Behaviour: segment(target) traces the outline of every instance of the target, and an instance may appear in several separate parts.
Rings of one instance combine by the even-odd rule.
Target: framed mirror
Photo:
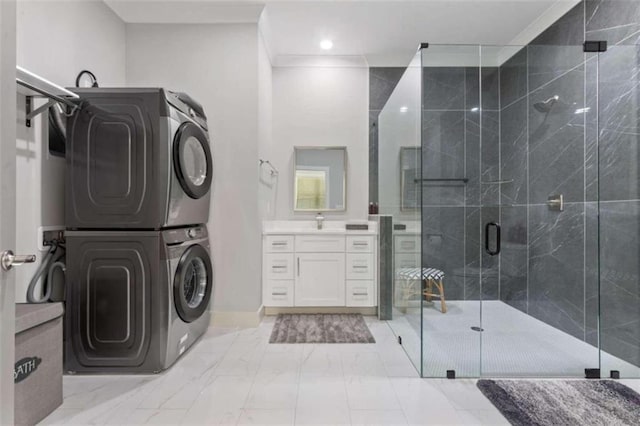
[[[401,211],[409,211],[418,209],[420,206],[420,191],[421,185],[420,181],[421,175],[420,171],[421,161],[421,147],[400,147],[400,169],[401,193],[400,207]]]
[[[346,176],[347,154],[346,147],[294,147],[294,211],[311,211],[315,212],[346,211]]]

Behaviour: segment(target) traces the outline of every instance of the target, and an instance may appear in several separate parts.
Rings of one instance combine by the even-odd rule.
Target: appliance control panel
[[[196,226],[194,227],[184,228],[167,230],[163,232],[165,243],[170,245],[175,244],[179,244],[186,241],[206,239],[208,235],[207,230],[205,226]]]

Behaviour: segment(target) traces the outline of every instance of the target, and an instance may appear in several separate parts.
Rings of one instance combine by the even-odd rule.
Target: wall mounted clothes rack
[[[25,125],[31,128],[31,120],[36,116],[45,111],[50,107],[56,104],[61,104],[73,110],[77,109],[79,97],[78,95],[37,75],[17,65],[16,72],[17,93],[26,96],[26,116]],[[48,102],[41,106],[33,110],[33,97],[47,98]]]

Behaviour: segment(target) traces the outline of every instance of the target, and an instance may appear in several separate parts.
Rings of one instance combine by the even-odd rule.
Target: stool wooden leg
[[[426,301],[431,302],[432,300],[432,295],[431,297],[432,291],[432,285],[433,283],[431,279],[427,279],[426,281],[425,279],[426,287],[427,287],[426,290],[427,290],[425,294]]]
[[[439,285],[437,285],[439,291],[441,303],[441,312],[446,314],[447,310],[444,293],[444,288],[443,281],[441,278],[439,281]]]
[[[407,280],[403,280],[402,283],[403,283],[402,288],[402,312],[406,314],[407,312],[408,307],[408,303],[410,296],[410,290],[409,281]]]

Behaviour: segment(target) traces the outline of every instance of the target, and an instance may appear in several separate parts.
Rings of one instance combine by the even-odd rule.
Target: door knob
[[[16,255],[10,250],[5,250],[0,255],[0,265],[3,271],[7,271],[11,270],[13,266],[18,266],[22,265],[26,263],[33,263],[37,260],[35,255]]]

